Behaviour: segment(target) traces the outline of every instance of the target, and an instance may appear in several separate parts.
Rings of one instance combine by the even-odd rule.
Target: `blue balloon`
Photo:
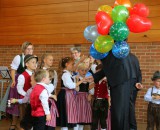
[[[90,48],[90,55],[95,59],[101,59],[105,58],[108,54],[108,52],[106,53],[101,53],[96,50],[94,46],[94,44],[92,44]]]
[[[123,41],[119,42],[115,42],[114,46],[113,44],[112,52],[115,57],[119,59],[123,59],[124,58],[129,54],[130,48],[126,41]]]

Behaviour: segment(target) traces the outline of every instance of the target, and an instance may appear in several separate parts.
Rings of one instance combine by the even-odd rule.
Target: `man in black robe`
[[[108,83],[110,87],[111,103],[111,129],[114,130],[129,130],[130,128],[129,112],[130,110],[130,98],[132,89],[135,82],[136,76],[136,72],[134,67],[132,63],[134,62],[130,53],[126,58],[122,59],[119,59],[115,57],[114,56],[110,50],[108,56],[101,60],[103,65],[103,71],[101,71],[93,75],[95,83],[96,83],[105,76],[107,77]]]
[[[134,79],[132,84],[134,85],[131,87],[130,102],[129,116],[130,130],[137,130],[137,126],[135,112],[135,104],[138,91],[143,88],[142,84],[141,86],[142,78],[139,62],[138,59],[134,54],[130,53],[131,60],[133,67],[135,73],[136,71],[135,75],[136,73],[136,78]]]

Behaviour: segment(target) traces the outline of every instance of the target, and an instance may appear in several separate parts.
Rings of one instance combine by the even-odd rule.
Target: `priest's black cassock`
[[[95,83],[96,83],[105,76],[107,77],[108,83],[110,87],[111,95],[111,129],[114,130],[129,130],[129,110],[130,94],[131,88],[133,85],[134,80],[136,77],[136,73],[133,68],[131,56],[130,53],[126,58],[122,59],[119,59],[115,57],[114,56],[110,50],[109,54],[105,58],[101,60],[103,65],[103,70],[99,72],[94,75],[93,74],[94,78]]]

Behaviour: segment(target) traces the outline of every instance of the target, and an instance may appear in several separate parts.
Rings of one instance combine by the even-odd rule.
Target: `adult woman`
[[[29,54],[33,54],[33,47],[32,43],[28,42],[24,42],[22,45],[22,54],[18,55],[15,56],[11,64],[11,71],[12,83],[10,88],[9,97],[8,97],[9,99],[14,98],[18,99],[19,97],[19,95],[17,91],[17,81],[18,77],[25,69],[24,63],[24,59],[25,55]],[[8,113],[12,115],[12,122],[10,127],[9,130],[15,130],[15,129],[17,122],[17,121],[19,114],[18,104],[14,104],[16,105],[12,105],[12,106],[7,108],[6,111]]]

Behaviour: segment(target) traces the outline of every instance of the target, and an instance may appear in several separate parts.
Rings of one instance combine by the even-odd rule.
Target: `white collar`
[[[44,86],[46,89],[48,85],[44,83],[38,82],[37,84]]]
[[[71,74],[72,76],[72,72],[71,72],[67,70],[63,70],[63,71]]]
[[[31,76],[33,72],[27,69],[25,71]]]

